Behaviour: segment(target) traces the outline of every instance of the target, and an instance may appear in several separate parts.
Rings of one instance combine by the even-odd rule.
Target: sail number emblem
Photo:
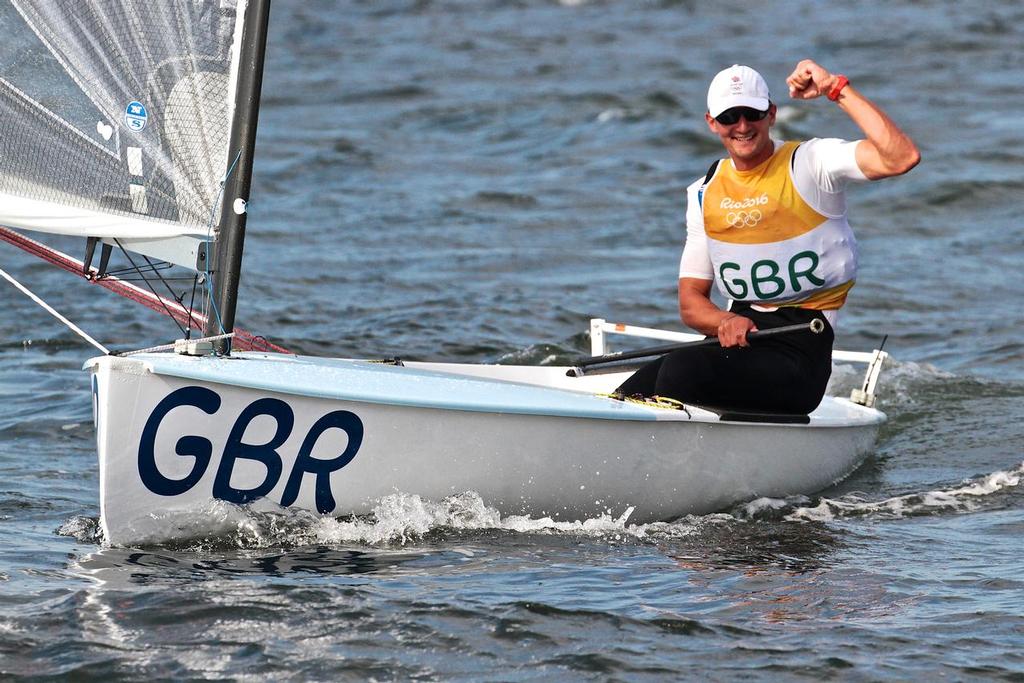
[[[138,452],[138,471],[142,482],[149,491],[164,496],[182,495],[197,485],[209,467],[217,467],[212,492],[214,498],[238,504],[244,504],[271,493],[283,476],[288,478],[279,503],[286,508],[298,500],[301,482],[308,475],[315,479],[315,502],[317,510],[323,514],[332,512],[336,506],[330,483],[330,474],[348,465],[359,450],[363,437],[363,422],[351,411],[337,410],[323,415],[309,428],[296,455],[278,452],[291,434],[295,421],[293,410],[287,403],[275,398],[261,398],[247,405],[235,419],[218,461],[215,460],[213,443],[203,435],[183,434],[174,445],[175,455],[192,461],[191,471],[183,478],[173,478],[158,469],[157,452],[168,447],[158,445],[157,433],[164,418],[174,409],[189,406],[213,416],[221,406],[221,398],[216,392],[201,386],[188,386],[171,392],[152,411],[143,429]],[[322,435],[331,428],[345,432],[348,438],[347,446],[331,460],[314,457],[314,448]],[[238,488],[232,484],[232,472],[239,461],[254,461],[266,470],[263,481],[253,488]],[[266,443],[249,443],[244,437],[250,423],[259,418],[269,418],[276,423],[274,436]],[[291,460],[290,472],[283,471]]]
[[[145,106],[141,103],[137,101],[132,101],[127,105],[124,118],[125,124],[131,131],[140,132],[145,128],[148,120],[148,114]]]

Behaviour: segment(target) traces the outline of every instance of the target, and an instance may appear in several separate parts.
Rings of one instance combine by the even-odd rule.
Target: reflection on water
[[[284,577],[296,574],[308,574],[322,576],[337,576],[390,572],[423,558],[428,554],[405,551],[317,548],[288,548],[276,553],[237,551],[233,553],[201,552],[148,552],[129,549],[105,548],[85,556],[72,563],[72,569],[108,588],[127,588],[133,585],[162,585],[224,579],[236,576]]]
[[[738,570],[754,573],[766,571],[782,571],[797,575],[829,566],[830,558],[844,548],[843,532],[824,525],[761,521],[755,522],[731,522],[699,525],[691,535],[659,544],[658,548],[682,567],[698,571],[715,570]]]

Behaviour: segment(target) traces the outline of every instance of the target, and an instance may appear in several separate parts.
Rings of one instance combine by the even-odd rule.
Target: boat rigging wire
[[[9,243],[38,258],[89,282],[95,284],[162,314],[171,315],[176,321],[202,328],[206,323],[207,316],[187,309],[176,302],[171,305],[162,298],[136,285],[112,276],[100,277],[96,268],[86,269],[83,262],[60,251],[36,241],[4,226],[0,226],[0,239]],[[235,327],[235,339],[239,350],[257,350],[284,353],[292,353],[286,348],[273,343],[244,329]]]
[[[183,335],[185,334],[185,328],[171,313],[167,307],[164,298],[157,293],[147,277],[145,277],[128,252],[124,248],[119,240],[114,239],[114,241],[131,264],[134,269],[142,276],[142,279],[151,292],[160,302],[164,307],[167,314],[175,323]],[[189,317],[191,318],[192,312],[189,310]],[[171,291],[172,297],[174,296],[173,291]],[[148,258],[144,257],[148,261]]]
[[[217,208],[221,203],[224,191],[228,180],[231,176],[241,156],[241,151],[239,149],[220,182],[216,200],[211,205],[211,212],[207,232],[207,249],[209,254],[209,246],[213,243],[214,226]],[[219,330],[224,333],[224,327],[216,301],[216,297],[213,279],[209,271],[209,257],[204,262],[204,276],[203,284],[206,291],[208,304],[212,310]]]
[[[193,276],[193,282],[191,290],[191,297],[189,307],[190,314],[194,310],[195,302],[195,298],[199,277],[198,273]],[[186,340],[190,338],[192,326],[188,324],[185,336]],[[191,314],[190,316],[190,322],[191,320]]]
[[[160,262],[154,263],[150,262],[150,265],[144,269],[129,267],[117,269],[109,269],[104,271],[104,275],[114,275],[122,278],[123,279],[134,279],[124,277],[125,272],[133,274],[144,270],[148,271],[169,270],[172,268],[171,264],[166,262]]]
[[[112,355],[109,350],[60,313],[2,269],[0,269],[0,276],[2,276],[23,293],[49,313],[63,323],[73,331],[99,350],[106,355]]]
[[[173,279],[188,279],[186,278],[164,278],[159,272],[159,264],[154,264],[145,254],[142,255],[152,272],[156,274],[158,278],[165,287],[170,295],[178,304],[183,306],[183,302],[187,289],[180,294],[176,294],[171,286],[170,287],[169,281]],[[191,305],[189,308],[190,314],[192,310]]]

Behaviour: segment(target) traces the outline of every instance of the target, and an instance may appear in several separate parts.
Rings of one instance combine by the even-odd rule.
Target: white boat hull
[[[109,543],[120,545],[160,542],[194,534],[194,519],[218,500],[295,507],[337,516],[369,513],[379,498],[399,491],[436,499],[472,489],[499,512],[573,520],[634,509],[630,521],[642,522],[710,512],[755,497],[813,493],[839,480],[855,469],[872,449],[883,414],[841,399],[827,398],[808,424],[730,423],[703,409],[670,410],[625,403],[594,394],[615,386],[622,377],[566,378],[564,368],[414,364],[400,368],[352,361],[306,359],[268,354],[243,354],[227,359],[148,354],[123,359],[107,357],[92,360],[100,469],[101,525]]]

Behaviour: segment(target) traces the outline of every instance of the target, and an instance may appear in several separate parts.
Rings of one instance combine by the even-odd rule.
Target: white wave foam
[[[284,546],[357,544],[376,546],[403,545],[421,540],[432,533],[486,530],[526,533],[564,534],[604,538],[611,542],[648,542],[687,537],[710,525],[747,520],[779,519],[792,522],[822,521],[865,516],[896,518],[947,510],[962,511],[976,510],[978,499],[1020,485],[1024,478],[1024,463],[1012,470],[995,472],[955,488],[908,494],[879,501],[869,501],[851,495],[840,499],[821,498],[813,507],[805,495],[784,499],[760,498],[744,504],[729,512],[687,517],[671,522],[628,524],[633,507],[617,515],[608,512],[585,520],[565,521],[516,515],[502,516],[498,510],[487,505],[478,493],[470,491],[435,501],[414,494],[396,493],[380,498],[370,515],[363,517],[337,518],[308,511],[278,507],[265,500],[245,507],[216,501],[200,512],[155,514],[148,522],[151,541],[141,545],[160,545],[170,528],[178,540],[173,545],[224,546],[255,548]],[[99,540],[95,520],[75,517],[63,525],[57,532],[83,540]],[[139,529],[136,536],[145,539],[148,535]]]
[[[810,501],[806,496],[796,496],[782,499],[762,497],[744,504],[737,509],[736,513],[741,518],[757,518]]]
[[[776,123],[789,123],[801,120],[807,116],[806,109],[787,105],[781,105],[777,107],[776,118]]]
[[[838,500],[823,498],[814,507],[798,507],[783,518],[789,521],[830,521],[840,518],[867,516],[894,518],[925,514],[937,511],[971,511],[977,509],[979,499],[1019,485],[1024,477],[1024,462],[1016,468],[1006,471],[998,471],[975,480],[967,480],[961,487],[908,494],[879,501],[867,501],[850,498]]]
[[[612,542],[648,541],[689,536],[700,526],[734,520],[726,513],[687,517],[671,522],[628,524],[634,508],[629,506],[618,515],[609,511],[592,518],[572,521],[557,521],[550,517],[504,516],[496,509],[487,505],[478,492],[468,491],[438,501],[399,492],[380,498],[369,515],[357,517],[334,517],[296,508],[284,508],[265,499],[243,506],[215,500],[198,510],[155,513],[136,524],[131,533],[137,547],[159,546],[199,550],[217,548],[253,549],[288,546],[357,544],[375,546],[403,545],[419,541],[433,533],[452,533],[479,530],[600,537]],[[63,523],[56,533],[107,546],[97,519],[76,516]]]
[[[620,120],[625,118],[627,112],[623,109],[618,107],[613,107],[599,113],[596,120],[600,123],[605,123],[611,121]]]
[[[555,345],[549,344],[532,344],[526,347],[505,353],[498,358],[495,362],[500,365],[539,365],[544,366],[553,364],[561,357],[570,353]]]
[[[56,529],[55,533],[62,536],[72,537],[79,541],[84,542],[95,543],[101,540],[101,534],[98,527],[98,520],[94,518],[79,516],[75,516],[67,520]]]
[[[406,543],[439,529],[469,530],[488,529],[522,532],[566,532],[590,534],[603,534],[628,531],[626,522],[633,508],[616,518],[606,514],[588,520],[569,522],[557,522],[548,517],[536,519],[525,516],[502,516],[496,509],[487,506],[479,494],[470,491],[437,501],[422,498],[418,495],[398,493],[383,497],[374,508],[372,518],[346,520],[327,517],[320,518],[315,533],[318,542],[332,543],[353,542],[373,544]]]
[[[380,498],[370,515],[363,517],[338,518],[298,509],[282,508],[264,500],[243,507],[216,501],[200,511],[183,514],[179,512],[154,515],[146,523],[146,529],[135,529],[136,538],[150,540],[142,545],[160,545],[159,539],[173,528],[177,545],[221,546],[225,544],[242,548],[259,548],[280,546],[361,544],[375,546],[408,544],[437,531],[493,530],[526,533],[566,533],[598,536],[643,537],[650,531],[658,531],[658,525],[627,525],[633,507],[616,517],[608,513],[586,520],[567,522],[513,515],[503,517],[495,508],[487,506],[479,494],[471,491],[434,501],[414,494],[396,493]]]

